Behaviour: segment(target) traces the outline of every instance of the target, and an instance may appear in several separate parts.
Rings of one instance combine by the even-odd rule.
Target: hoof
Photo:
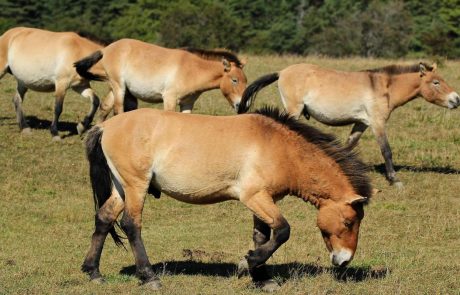
[[[278,291],[281,287],[277,282],[272,279],[267,280],[258,282],[255,282],[256,287],[265,292],[273,292]]]
[[[21,134],[28,135],[32,133],[32,131],[30,127],[25,127],[27,128],[23,128],[21,131]]]
[[[153,278],[148,281],[142,284],[145,287],[149,289],[154,291],[159,290],[160,290],[162,286],[161,281],[157,278]]]
[[[80,136],[81,135],[86,131],[86,129],[82,123],[78,123],[77,128],[77,132]]]
[[[56,142],[60,142],[61,141],[61,137],[58,135],[56,135],[52,137],[52,141]]]
[[[241,277],[249,274],[249,266],[246,258],[242,258],[239,263],[238,266],[237,274],[238,278],[242,278]]]

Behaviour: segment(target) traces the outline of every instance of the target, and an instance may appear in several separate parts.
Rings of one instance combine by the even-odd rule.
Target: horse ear
[[[224,58],[223,57],[222,62],[224,66],[224,70],[225,72],[229,72],[231,68],[230,62],[226,59]]]
[[[369,200],[368,199],[359,195],[354,195],[352,199],[347,201],[347,204],[352,205],[354,205],[360,203],[365,203]]]
[[[240,59],[241,67],[241,68],[245,68],[244,67],[247,63],[247,57],[243,57]]]
[[[421,61],[419,65],[420,77],[423,77],[426,73],[427,70],[425,66]]]
[[[437,63],[433,63],[432,66],[432,72],[435,72],[437,68]]]

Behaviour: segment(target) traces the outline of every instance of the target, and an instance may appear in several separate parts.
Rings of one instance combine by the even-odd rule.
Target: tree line
[[[338,57],[349,56],[382,57],[408,57],[436,56],[450,58],[460,58],[460,0],[454,0],[285,0],[272,1],[266,0],[114,0],[110,1],[90,0],[0,0],[0,33],[14,26],[28,26],[58,31],[74,31],[86,37],[106,43],[125,37],[138,39],[169,47],[225,48],[259,54],[263,53],[316,54]]]

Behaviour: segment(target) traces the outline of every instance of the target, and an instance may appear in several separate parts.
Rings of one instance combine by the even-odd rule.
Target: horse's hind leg
[[[30,133],[30,128],[25,119],[22,108],[22,104],[24,100],[27,89],[26,87],[19,83],[18,82],[17,90],[13,98],[13,101],[16,113],[17,121],[19,125],[19,127],[22,133]]]
[[[83,272],[85,272],[89,274],[91,280],[98,282],[102,282],[103,280],[99,270],[99,264],[104,242],[109,231],[113,227],[114,223],[124,207],[124,203],[117,191],[114,188],[111,196],[97,212],[95,216],[95,230],[93,234],[90,248],[86,256],[83,264],[81,268]]]
[[[79,135],[80,135],[89,128],[90,125],[99,106],[100,102],[99,98],[98,97],[92,89],[91,89],[89,84],[86,84],[78,86],[72,87],[73,90],[78,93],[82,96],[91,100],[91,106],[90,110],[85,117],[82,122],[79,122],[77,126],[77,131]]]
[[[347,146],[350,147],[354,147],[357,143],[362,135],[368,127],[366,124],[358,122],[359,123],[355,123],[353,127],[349,137],[347,141]]]
[[[97,123],[100,123],[106,120],[113,107],[114,101],[114,96],[112,91],[109,91],[109,92],[106,96],[101,103],[99,107],[99,114],[98,116]]]
[[[254,251],[249,251],[246,257],[248,262],[250,275],[256,284],[265,290],[272,291],[280,287],[279,285],[272,280],[270,278],[265,267],[262,267],[265,263],[278,248],[289,239],[290,233],[290,227],[287,221],[281,214],[278,207],[274,203],[272,196],[267,193],[262,191],[252,196],[242,197],[241,200],[257,217],[262,222],[268,225],[271,230],[273,230],[273,234],[269,240],[259,246]],[[263,241],[261,239],[257,243]],[[262,239],[265,240],[266,236]]]
[[[145,284],[150,288],[156,290],[162,287],[160,281],[155,275],[150,264],[141,236],[142,218],[142,212],[147,188],[141,185],[125,187],[125,209],[120,225],[127,236],[135,258],[136,268],[136,276]]]

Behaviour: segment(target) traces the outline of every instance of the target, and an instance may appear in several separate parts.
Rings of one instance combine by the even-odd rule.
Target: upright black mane
[[[205,59],[214,60],[222,60],[222,58],[224,58],[230,62],[234,62],[238,67],[242,68],[243,64],[242,63],[239,59],[236,54],[230,51],[226,50],[209,50],[186,47],[183,47],[185,48],[180,48],[182,49],[189,52],[199,56]]]
[[[358,195],[368,198],[371,198],[372,190],[369,177],[366,175],[370,168],[360,160],[357,152],[350,148],[342,146],[335,136],[325,133],[309,125],[302,123],[287,113],[276,108],[272,107],[264,107],[253,112],[255,113],[270,118],[302,136],[307,141],[316,145],[335,161],[340,167],[352,185]]]
[[[395,75],[407,73],[415,73],[420,71],[420,65],[423,65],[428,71],[432,71],[433,67],[427,64],[422,62],[422,63],[410,65],[390,65],[383,67],[372,69],[364,70],[364,72],[377,73],[383,73],[391,75]]]

